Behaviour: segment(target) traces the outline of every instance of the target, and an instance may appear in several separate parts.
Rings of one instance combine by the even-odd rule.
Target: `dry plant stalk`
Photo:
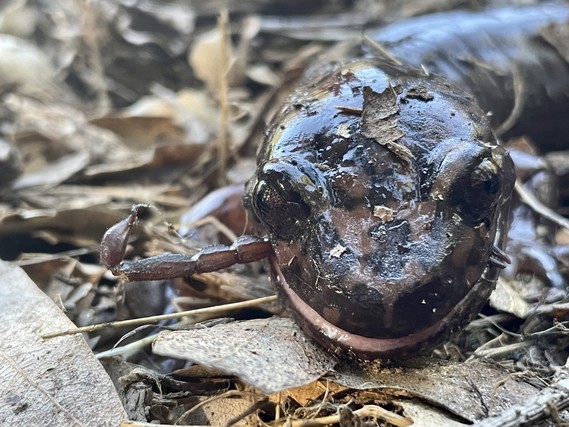
[[[205,314],[210,314],[232,310],[254,307],[266,303],[277,301],[277,296],[269,296],[252,300],[198,309],[190,310],[182,312],[132,319],[121,321],[109,322],[71,329],[66,331],[61,331],[41,336],[44,340],[60,336],[91,332],[97,331],[102,329],[111,328],[117,328],[125,326],[133,326],[159,322],[159,321],[179,318],[189,316],[195,316]]]
[[[221,62],[219,70],[220,74],[219,98],[220,108],[220,125],[217,150],[218,164],[218,169],[217,173],[219,186],[226,185],[226,174],[229,139],[228,135],[229,117],[228,95],[229,81],[229,18],[227,9],[223,9],[220,14],[218,20],[218,26],[221,36]]]

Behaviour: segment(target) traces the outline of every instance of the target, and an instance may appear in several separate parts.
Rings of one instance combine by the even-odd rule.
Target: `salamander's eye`
[[[499,167],[491,159],[483,159],[480,163],[473,171],[471,177],[471,185],[474,191],[478,193],[482,198],[486,195],[491,196],[496,195],[501,189],[501,183],[502,181]]]
[[[475,226],[492,219],[498,206],[508,198],[513,187],[515,176],[514,166],[510,157],[502,147],[496,145],[490,147],[477,141],[457,141],[451,138],[433,150],[434,177],[430,191],[429,197],[441,203],[441,208],[450,212],[450,208],[455,207],[458,215],[470,226]]]
[[[260,181],[257,185],[255,189],[255,193],[253,201],[255,210],[258,217],[262,218],[267,215],[271,214],[272,211],[280,205],[282,205],[286,203],[282,197],[278,193],[274,191],[269,187],[265,181]]]
[[[454,194],[462,212],[476,222],[484,220],[496,206],[500,199],[503,191],[503,174],[501,168],[490,158],[483,158],[469,173],[469,179],[462,188],[456,188]]]
[[[300,194],[292,189],[286,182],[274,182],[272,186],[268,181],[261,180],[257,184],[255,188],[252,201],[255,214],[260,221],[265,224],[271,233],[276,237],[287,240],[298,237],[305,222],[310,213],[310,208],[303,200]]]
[[[268,161],[257,172],[256,183],[248,198],[248,202],[258,220],[266,226],[267,230],[273,238],[284,240],[292,240],[301,237],[306,231],[306,223],[312,215],[329,207],[329,201],[324,179],[321,173],[310,161],[294,156],[286,156]]]

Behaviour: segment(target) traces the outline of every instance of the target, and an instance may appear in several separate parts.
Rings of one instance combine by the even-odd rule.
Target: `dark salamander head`
[[[301,85],[278,115],[260,151],[256,176],[249,184],[244,203],[264,230],[268,232],[275,249],[273,268],[280,294],[304,330],[330,349],[364,358],[403,356],[435,346],[473,318],[491,293],[498,271],[490,260],[494,246],[502,246],[500,227],[505,218],[504,207],[513,187],[514,169],[510,157],[496,142],[485,115],[471,98],[439,77],[423,75],[373,60],[358,60],[338,67]]]

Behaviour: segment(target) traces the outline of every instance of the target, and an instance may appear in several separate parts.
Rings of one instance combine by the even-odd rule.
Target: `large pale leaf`
[[[81,336],[67,336],[44,340],[43,335],[74,327],[61,310],[44,294],[35,285],[21,269],[0,260],[0,384],[0,419],[3,425],[52,426],[77,425],[116,426],[127,416],[109,378]]]
[[[181,358],[237,375],[249,384],[269,393],[307,384],[319,378],[332,369],[337,362],[334,357],[306,338],[295,323],[291,319],[274,317],[267,319],[257,319],[189,330],[173,332],[169,331],[160,333],[158,339],[154,342],[153,351],[159,355]]]

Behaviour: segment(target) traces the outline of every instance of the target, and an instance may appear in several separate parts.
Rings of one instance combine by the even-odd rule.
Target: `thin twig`
[[[210,307],[185,311],[184,312],[174,313],[120,321],[102,323],[53,333],[41,336],[46,339],[62,336],[91,332],[108,328],[116,328],[126,326],[133,326],[158,322],[164,320],[175,319],[188,316],[196,316],[204,314],[211,314],[240,309],[254,307],[267,303],[273,302],[277,300],[277,296],[269,296],[236,303],[226,304]]]
[[[500,137],[513,127],[520,117],[526,102],[526,91],[522,76],[518,66],[515,63],[512,70],[512,74],[514,93],[514,105],[508,118],[499,126],[495,130],[496,136]]]
[[[100,41],[102,37],[103,31],[97,20],[95,6],[92,2],[85,1],[80,2],[84,19],[84,25],[83,38],[88,48],[80,51],[88,57],[89,69],[92,73],[90,79],[95,85],[97,100],[97,111],[90,112],[94,116],[104,116],[111,108],[111,103],[108,92],[105,78],[106,72],[103,59],[101,54]]]
[[[515,185],[515,189],[522,201],[532,208],[535,212],[539,214],[545,218],[566,229],[569,230],[569,220],[558,214],[540,201],[529,191],[527,189],[523,183],[516,181]]]
[[[383,420],[397,427],[404,427],[412,425],[413,421],[407,418],[385,409],[380,406],[372,405],[367,405],[357,410],[353,411],[353,414],[361,418],[374,418]],[[334,424],[338,424],[340,421],[340,414],[338,414],[311,419],[299,420],[301,419],[291,420],[287,418],[268,424],[272,426],[279,426],[284,425],[292,427],[311,427],[324,426]]]
[[[387,59],[393,63],[400,66],[404,64],[389,52],[386,48],[368,35],[364,35],[363,40],[366,44],[368,44],[371,48],[377,52],[383,57]]]

